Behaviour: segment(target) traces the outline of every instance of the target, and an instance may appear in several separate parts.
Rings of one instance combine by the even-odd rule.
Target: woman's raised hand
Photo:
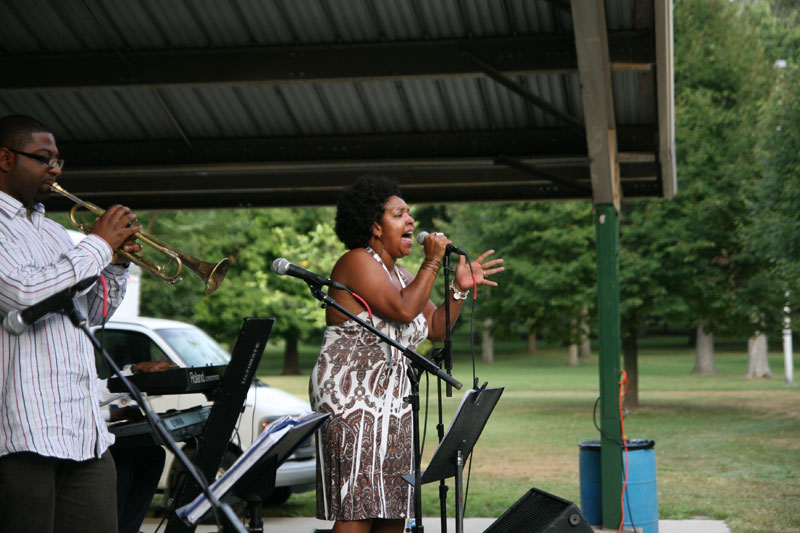
[[[498,286],[497,282],[487,278],[505,270],[504,266],[500,266],[503,262],[503,258],[488,259],[490,255],[494,254],[496,251],[491,249],[484,252],[468,265],[466,263],[465,256],[460,256],[456,271],[454,284],[457,289],[462,290],[467,290],[473,286],[473,273],[477,285],[481,285]]]

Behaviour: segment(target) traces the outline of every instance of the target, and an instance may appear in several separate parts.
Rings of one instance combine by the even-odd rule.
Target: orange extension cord
[[[628,389],[628,378],[625,370],[620,370],[619,391],[619,401],[620,421],[622,442],[625,453],[625,472],[621,496],[621,518],[618,530],[618,533],[621,533],[625,518],[625,512],[624,503],[626,487],[627,487],[629,463],[627,441],[625,435],[623,405],[623,401]]]

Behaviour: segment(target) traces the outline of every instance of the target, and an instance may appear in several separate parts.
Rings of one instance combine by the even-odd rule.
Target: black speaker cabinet
[[[540,490],[532,488],[496,520],[484,533],[593,533],[593,528],[589,525],[577,506],[573,503],[556,496]]]

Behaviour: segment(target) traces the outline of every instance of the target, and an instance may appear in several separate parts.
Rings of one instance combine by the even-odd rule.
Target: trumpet
[[[115,251],[122,256],[170,284],[174,284],[181,280],[180,275],[185,265],[205,281],[206,295],[212,294],[221,284],[227,272],[230,262],[229,258],[224,258],[215,264],[202,261],[190,256],[143,232],[136,232],[135,237],[143,244],[151,247],[167,256],[166,262],[162,265],[138,253],[130,253],[120,249]],[[78,221],[75,215],[79,209],[83,208],[99,216],[104,214],[105,210],[89,202],[84,201],[67,191],[56,183],[52,183],[51,190],[67,198],[75,203],[69,214],[69,220],[75,228],[85,234],[90,234],[91,227]]]

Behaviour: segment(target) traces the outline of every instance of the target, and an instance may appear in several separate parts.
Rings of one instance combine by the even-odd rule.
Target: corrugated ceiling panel
[[[260,0],[238,0],[235,4],[241,12],[244,23],[255,40],[255,44],[262,46],[278,44],[287,44],[295,42],[297,39],[292,29],[285,21],[284,15],[277,2]]]
[[[99,48],[107,45],[106,40],[100,35],[92,18],[88,16],[85,7],[74,1],[66,2],[57,10],[52,9],[52,3],[45,0],[1,2],[1,15],[14,21],[14,24],[3,23],[4,32],[11,26],[16,26],[15,35],[21,40],[17,42],[10,41],[10,36],[2,36],[5,49],[11,52],[68,51]],[[37,35],[46,35],[47,39],[31,37]],[[35,25],[35,31],[31,26]]]
[[[237,88],[237,92],[243,104],[251,111],[251,115],[256,123],[261,136],[291,136],[300,134],[298,123],[282,95],[283,90],[279,87],[250,85]]]
[[[73,108],[74,112],[84,115],[83,122],[87,129],[82,133],[90,139],[124,140],[129,138],[140,139],[146,138],[147,134],[138,121],[137,114],[135,110],[125,106],[116,91],[102,89],[80,91],[74,94],[75,99],[81,102],[82,106]],[[114,124],[110,128],[108,124]]]
[[[327,18],[326,10],[321,7],[321,3],[316,1],[300,1],[283,3],[284,13],[285,20],[290,24],[293,29],[294,37],[299,41],[304,43],[325,42],[335,42],[336,38],[331,25]]]
[[[283,96],[297,122],[301,135],[318,135],[335,133],[334,125],[326,111],[325,105],[321,100],[316,88],[310,84],[294,84],[282,88]]]
[[[221,135],[221,127],[213,119],[203,100],[198,97],[198,93],[204,89],[188,88],[174,88],[165,90],[158,90],[159,94],[183,131],[190,139],[201,138],[215,138]]]
[[[0,3],[0,17],[15,23],[3,25],[7,29],[0,37],[0,44],[7,53],[42,51],[113,50],[175,48],[228,47],[301,43],[372,42],[387,40],[445,39],[572,31],[569,12],[542,0],[398,0],[387,2],[363,0],[233,0],[226,2],[211,0],[164,1],[160,0],[61,0],[58,11],[52,9],[50,0],[12,0]],[[631,28],[632,11],[631,0],[608,0],[607,7],[609,26],[615,29]],[[29,27],[34,21],[39,27],[37,32],[53,38],[40,42]]]
[[[320,86],[318,93],[327,110],[327,113],[331,118],[337,132],[344,134],[353,134],[375,131],[368,109],[359,94],[358,84],[348,83],[335,83]]]
[[[132,121],[136,122],[143,132],[142,136],[136,138],[136,140],[144,140],[149,138],[164,139],[180,139],[180,134],[175,128],[159,100],[155,89],[121,89],[114,91],[119,101],[120,106],[126,110]]]
[[[485,129],[487,121],[483,106],[478,105],[479,92],[476,79],[461,79],[439,80],[441,100],[448,111],[449,126],[456,130],[462,130]],[[448,127],[446,122],[443,129]]]
[[[378,42],[386,33],[383,29],[380,19],[376,13],[376,6],[370,0],[351,0],[345,9],[335,9],[329,6],[328,13],[331,23],[335,29],[336,38],[345,42]]]
[[[255,137],[259,135],[259,129],[257,125],[256,118],[251,116],[248,109],[237,95],[232,87],[206,87],[194,91],[198,101],[211,118],[223,137]]]
[[[639,108],[640,105],[638,75],[636,72],[625,71],[621,72],[612,72],[612,82],[616,121],[618,125],[642,124],[643,122]]]
[[[378,81],[370,83],[360,84],[361,92],[365,102],[365,110],[372,118],[375,131],[413,131],[413,120],[398,95],[397,82],[391,81]]]
[[[48,106],[56,110],[63,122],[70,125],[70,138],[79,140],[86,139],[100,139],[111,133],[106,126],[108,120],[104,123],[78,91],[58,91],[45,95]]]
[[[632,0],[606,0],[606,23],[609,30],[620,30],[631,29],[633,26],[633,20],[634,8]]]
[[[149,0],[142,0],[135,2],[98,2],[98,11],[102,10],[102,18],[104,25],[113,30],[113,35],[123,42],[124,49],[138,50],[143,49],[159,49],[168,48],[175,45],[166,27],[168,23],[167,17],[160,12],[159,4]]]
[[[530,125],[531,122],[526,103],[522,98],[496,83],[485,80],[480,80],[481,84],[484,88],[483,92],[487,102],[491,111],[490,124],[490,128],[521,128]]]
[[[21,53],[32,50],[38,50],[43,48],[43,44],[38,41],[34,32],[30,31],[28,24],[33,23],[33,20],[27,20],[25,16],[17,9],[9,3],[0,2],[0,20],[5,21],[3,31],[0,32],[0,48],[3,52],[12,54]]]

